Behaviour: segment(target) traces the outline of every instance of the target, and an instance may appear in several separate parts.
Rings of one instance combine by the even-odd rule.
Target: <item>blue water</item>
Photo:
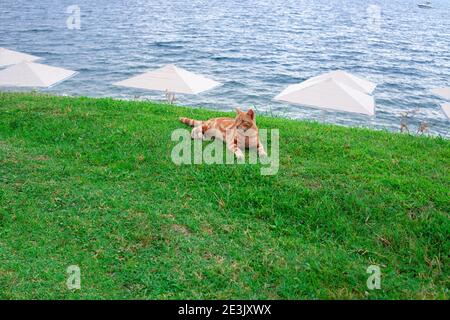
[[[168,63],[174,63],[191,71],[207,75],[225,84],[221,87],[197,96],[178,96],[178,104],[228,110],[237,106],[255,106],[257,111],[285,117],[392,130],[398,130],[402,111],[418,109],[411,123],[411,129],[415,129],[420,121],[428,122],[432,133],[447,136],[450,123],[445,117],[439,106],[443,101],[431,94],[428,89],[450,85],[450,0],[433,1],[434,9],[428,10],[418,9],[417,4],[422,0],[351,0],[347,1],[317,0],[191,0],[187,1],[173,0],[96,1],[78,0],[0,0],[0,46],[22,51],[45,58],[45,63],[80,71],[77,76],[48,90],[58,94],[119,97],[162,100],[164,94],[116,87],[112,83]],[[319,110],[274,102],[272,98],[287,86],[335,69],[342,69],[367,78],[379,84],[375,94],[377,105],[375,117],[333,112],[324,113]],[[81,30],[71,30],[66,27],[67,7],[75,4],[81,8]],[[369,4],[380,7],[380,19],[368,13]]]

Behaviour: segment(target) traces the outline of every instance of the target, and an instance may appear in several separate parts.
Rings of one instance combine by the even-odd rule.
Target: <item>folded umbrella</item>
[[[438,96],[439,96],[444,99],[449,100],[450,100],[450,87],[446,87],[442,88],[438,88],[431,90],[431,92]]]
[[[4,48],[0,48],[0,67],[3,67],[12,65],[20,63],[25,61],[30,62],[37,60],[41,58],[35,56],[15,51]]]
[[[275,100],[322,109],[358,113],[368,115],[374,115],[375,102],[374,98],[366,93],[368,91],[374,91],[375,85],[368,83],[370,82],[355,80],[360,78],[349,77],[340,73],[336,73],[333,75],[328,74],[312,78],[301,83],[289,86],[285,90],[275,97]]]
[[[21,62],[21,63],[13,65],[5,69],[0,71],[0,86],[7,87],[24,87],[47,88],[65,80],[75,75],[77,72],[61,68],[49,66],[32,62]]]
[[[150,90],[163,91],[172,93],[191,94],[197,94],[216,87],[221,84],[217,82],[200,75],[195,74],[174,65],[167,65],[162,68],[144,73],[122,81],[115,83],[115,85],[120,86],[143,89]]]

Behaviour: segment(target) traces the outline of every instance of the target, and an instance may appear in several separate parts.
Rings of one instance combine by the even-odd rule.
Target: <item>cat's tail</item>
[[[203,123],[203,121],[196,120],[182,117],[180,120],[181,122],[188,125],[192,127],[196,127],[202,125]]]

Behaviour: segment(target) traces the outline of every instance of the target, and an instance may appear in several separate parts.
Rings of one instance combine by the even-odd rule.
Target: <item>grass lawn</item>
[[[232,298],[247,299],[449,299],[450,208],[450,141],[440,138],[416,137],[385,132],[263,117],[257,117],[259,127],[280,130],[280,167],[277,176],[263,176],[259,173],[262,165],[175,165],[171,159],[171,150],[177,144],[170,139],[173,129],[188,128],[177,120],[181,116],[202,119],[228,114],[143,102],[130,102],[107,99],[56,97],[34,94],[0,93],[0,299],[120,299]],[[68,290],[66,268],[77,264],[81,269],[81,290]],[[381,290],[369,290],[366,284],[370,264],[381,267]]]

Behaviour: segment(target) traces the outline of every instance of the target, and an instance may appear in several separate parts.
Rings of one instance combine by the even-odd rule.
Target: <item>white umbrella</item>
[[[50,87],[75,75],[77,72],[61,68],[49,66],[32,62],[22,62],[0,71],[0,86],[9,87],[41,87],[45,88]]]
[[[375,102],[373,97],[360,90],[355,89],[355,87],[343,82],[332,76],[331,77],[319,76],[308,80],[302,83],[289,86],[274,99],[276,100],[328,110],[333,110],[357,113],[368,115],[374,115]]]
[[[444,99],[449,100],[450,100],[450,87],[446,87],[444,88],[439,88],[431,90],[434,94],[439,96]]]
[[[361,91],[367,94],[372,94],[375,89],[377,85],[367,80],[356,76],[347,72],[340,70],[327,73],[312,78],[306,81],[313,81],[320,80],[333,79],[350,87],[356,90]]]
[[[125,80],[116,83],[113,85],[135,88],[150,90],[163,91],[172,93],[191,94],[197,94],[207,90],[211,89],[220,85],[220,83],[200,75],[195,74],[174,65],[168,65],[156,70],[147,72]]]
[[[444,103],[446,104],[442,104],[441,107],[444,113],[447,117],[448,118],[450,119],[450,103]]]
[[[31,62],[40,59],[40,58],[35,56],[15,51],[0,47],[0,67],[3,67],[13,65],[25,61]]]

